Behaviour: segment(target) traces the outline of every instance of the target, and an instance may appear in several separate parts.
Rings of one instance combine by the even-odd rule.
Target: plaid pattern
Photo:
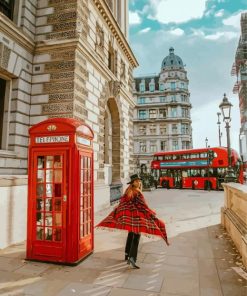
[[[130,199],[125,195],[121,198],[120,203],[108,216],[99,223],[96,227],[102,227],[113,228],[130,231],[136,233],[151,234],[149,235],[161,236],[168,244],[166,231],[164,222],[156,217],[155,212],[150,209],[147,205],[142,194],[139,194]]]

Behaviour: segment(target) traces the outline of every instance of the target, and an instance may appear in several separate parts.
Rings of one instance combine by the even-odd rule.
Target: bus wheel
[[[167,181],[165,180],[163,180],[162,183],[161,183],[163,188],[166,188],[167,186]]]

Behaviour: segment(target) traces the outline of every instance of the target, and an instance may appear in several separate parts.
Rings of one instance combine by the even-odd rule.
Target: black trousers
[[[140,237],[141,235],[139,233],[129,232],[127,237],[125,249],[125,254],[128,255],[129,259],[131,257],[133,257],[136,262],[137,258],[138,248]]]

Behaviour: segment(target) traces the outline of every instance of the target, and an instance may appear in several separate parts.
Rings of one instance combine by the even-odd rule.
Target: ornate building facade
[[[170,48],[168,56],[163,59],[159,75],[139,77],[135,78],[134,87],[134,95],[136,102],[136,106],[134,114],[134,154],[136,167],[149,169],[154,152],[186,149],[192,148],[192,133],[190,111],[192,107],[190,101],[190,94],[188,90],[188,85],[189,81],[187,75],[182,59],[178,56],[174,54],[174,49]]]
[[[16,1],[0,1],[0,161],[0,195],[7,209],[11,199],[12,207],[20,196],[26,201],[28,144],[29,140],[28,131],[30,126],[48,118],[57,117],[66,117],[75,118],[83,121],[93,129],[95,135],[93,144],[94,152],[95,210],[99,209],[109,204],[110,196],[118,196],[124,183],[133,169],[133,111],[135,104],[132,95],[133,76],[132,71],[138,64],[128,44],[128,0],[16,0]],[[0,249],[2,240],[4,245],[18,241],[15,235],[15,238],[0,237]],[[25,204],[23,200],[21,208],[25,213]],[[15,219],[11,227],[19,224]]]
[[[237,81],[234,87],[233,92],[238,93],[239,97],[240,118],[241,122],[240,131],[240,153],[242,158],[247,166],[247,13],[241,13],[241,34],[235,57],[235,62],[233,68],[232,74],[237,76]]]

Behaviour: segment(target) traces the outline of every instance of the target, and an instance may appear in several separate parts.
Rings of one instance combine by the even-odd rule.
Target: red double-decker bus
[[[217,190],[222,188],[221,183],[223,182],[227,172],[229,164],[228,157],[228,150],[224,147],[215,147],[213,148],[207,148],[172,151],[155,153],[151,166],[151,170],[154,177],[158,182],[159,185],[165,188],[174,188],[211,189]],[[238,182],[243,184],[243,164],[237,152],[233,149],[231,149],[231,167],[233,170]]]

